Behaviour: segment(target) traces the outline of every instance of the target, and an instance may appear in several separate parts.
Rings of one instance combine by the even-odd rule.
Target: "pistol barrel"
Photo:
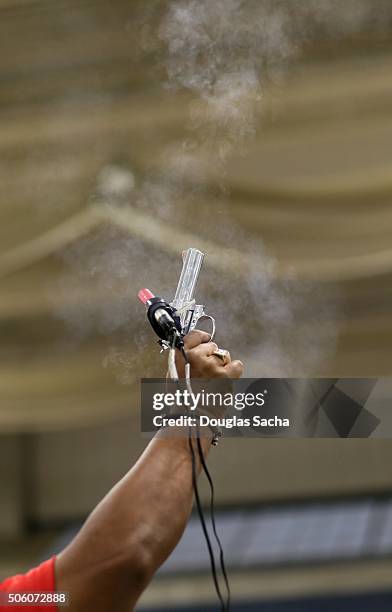
[[[174,299],[172,304],[175,309],[180,309],[193,300],[197,283],[204,258],[204,253],[194,248],[191,248],[183,253],[183,267],[178,285]]]

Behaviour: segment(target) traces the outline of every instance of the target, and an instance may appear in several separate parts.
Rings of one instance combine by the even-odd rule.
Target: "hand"
[[[224,365],[222,359],[212,354],[219,348],[215,342],[210,342],[210,335],[204,331],[194,330],[184,338],[185,347],[191,367],[191,378],[229,378],[236,379],[242,377],[244,369],[243,363],[238,360],[232,361],[230,357],[228,363]],[[185,361],[181,353],[177,350],[176,361],[178,372],[180,378],[185,378]]]

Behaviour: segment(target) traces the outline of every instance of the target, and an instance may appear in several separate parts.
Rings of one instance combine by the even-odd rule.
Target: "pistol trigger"
[[[214,339],[216,331],[216,323],[215,318],[209,315],[205,315],[211,320],[212,324],[212,329],[210,342],[211,341]]]
[[[201,315],[197,317],[196,323],[195,324],[199,321],[203,319],[208,319],[211,321],[212,325],[212,329],[210,333],[210,341],[212,341],[214,339],[216,331],[216,323],[214,318],[210,315],[208,315],[203,311]]]

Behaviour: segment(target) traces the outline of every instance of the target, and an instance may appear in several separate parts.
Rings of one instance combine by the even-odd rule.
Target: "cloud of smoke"
[[[231,151],[230,144],[238,148],[244,140],[254,136],[264,93],[269,84],[281,79],[291,62],[302,50],[305,44],[326,37],[333,40],[361,32],[364,27],[379,31],[388,28],[392,14],[391,5],[385,0],[344,0],[309,0],[294,3],[290,0],[173,0],[158,31],[168,50],[166,65],[169,87],[184,88],[194,93],[197,99],[192,106],[192,117],[193,127],[204,131],[204,136],[212,141],[218,137],[226,141],[223,155]]]
[[[258,11],[254,22],[254,11],[245,11],[243,0],[219,0],[215,2],[190,0],[171,3],[167,15],[160,28],[160,35],[168,47],[167,71],[170,86],[183,87],[192,91],[198,98],[192,108],[193,126],[200,129],[206,128],[210,139],[220,137],[237,145],[243,140],[254,135],[258,107],[262,94],[262,76],[259,65],[261,60],[265,68],[263,75],[267,76],[267,71],[290,54],[291,50],[285,33],[286,13],[284,9]]]
[[[183,227],[201,236],[248,253],[250,265],[247,277],[238,281],[228,272],[226,276],[206,266],[203,270],[198,295],[210,313],[216,315],[218,324],[218,340],[229,348],[235,346],[240,354],[249,350],[257,364],[257,374],[267,376],[302,376],[318,370],[334,350],[337,332],[337,305],[333,289],[329,288],[327,293],[311,284],[279,281],[276,276],[274,259],[266,254],[259,236],[251,236],[230,219],[225,206],[225,193],[215,197],[213,212],[202,202],[203,188],[212,166],[215,174],[224,173],[224,163],[228,155],[245,147],[256,134],[266,90],[284,75],[293,59],[301,54],[303,47],[320,38],[335,39],[361,32],[364,27],[382,30],[390,22],[392,10],[387,1],[353,0],[310,0],[294,3],[288,0],[174,0],[168,3],[168,8],[159,26],[159,36],[166,48],[167,85],[173,89],[189,91],[193,94],[189,109],[191,131],[186,141],[174,144],[163,153],[161,172],[146,178],[139,186],[113,167],[104,169],[98,181],[99,190],[107,205],[131,206],[163,222],[172,223],[174,218],[180,232]],[[61,314],[80,334],[97,327],[102,334],[133,336],[128,343],[119,340],[110,350],[103,364],[114,368],[122,382],[129,382],[128,372],[138,366],[139,356],[151,344],[152,336],[146,329],[143,311],[130,308],[136,289],[146,284],[169,299],[173,296],[181,264],[172,257],[132,237],[127,237],[110,228],[104,228],[101,232],[70,250],[66,257],[72,271],[69,282],[79,286],[92,282],[104,298],[97,302],[93,294],[82,309],[64,308]]]

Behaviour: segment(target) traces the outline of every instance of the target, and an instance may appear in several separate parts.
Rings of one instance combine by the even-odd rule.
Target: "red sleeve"
[[[36,593],[45,592],[55,592],[55,556],[39,566],[22,575],[18,575],[5,579],[0,585],[0,592],[5,593],[11,593],[32,592]],[[6,612],[43,612],[44,609],[48,612],[58,612],[57,606],[45,606],[45,608],[41,606],[4,606],[0,605],[0,610]]]

